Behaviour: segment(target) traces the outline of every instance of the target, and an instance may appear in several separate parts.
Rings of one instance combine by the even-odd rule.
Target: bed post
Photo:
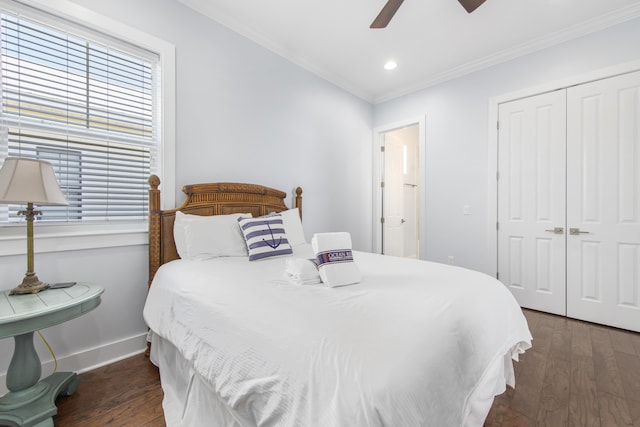
[[[154,276],[160,265],[161,244],[160,239],[160,230],[161,226],[160,217],[160,191],[158,188],[160,184],[160,178],[156,175],[151,175],[148,180],[150,187],[148,194],[149,216],[149,268],[148,287],[150,286]]]
[[[160,265],[160,191],[158,188],[160,184],[160,178],[156,175],[152,175],[147,179],[150,186],[148,193],[149,223],[149,246],[148,250],[149,256],[149,264],[148,287],[149,288],[156,272]],[[151,344],[148,340],[144,356],[150,357],[150,348]]]
[[[299,211],[300,218],[302,221],[302,189],[301,187],[297,187],[295,191],[296,195],[295,200],[295,207],[297,207]]]

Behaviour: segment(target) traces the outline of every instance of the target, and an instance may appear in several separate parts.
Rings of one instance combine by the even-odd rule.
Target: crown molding
[[[380,94],[372,94],[355,85],[308,59],[292,53],[265,35],[221,13],[209,2],[204,2],[200,0],[178,0],[179,2],[282,57],[340,88],[365,101],[374,104],[380,104],[472,73],[579,37],[640,17],[640,3],[627,6],[553,33],[529,41],[430,76],[415,84]]]
[[[310,60],[292,52],[280,45],[264,34],[222,13],[213,6],[211,2],[204,2],[200,0],[178,0],[179,2],[201,14],[215,21],[225,27],[293,63],[361,99],[369,103],[373,103],[374,96],[361,88],[350,83],[338,75],[329,71]]]
[[[428,88],[472,73],[514,59],[599,31],[636,18],[640,17],[640,3],[631,5],[550,34],[529,41],[450,69],[432,76],[415,85],[410,86],[378,96],[374,96],[373,104],[378,104]]]

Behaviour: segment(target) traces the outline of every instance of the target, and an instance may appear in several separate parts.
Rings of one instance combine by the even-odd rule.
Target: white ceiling
[[[368,101],[377,103],[558,43],[640,16],[640,0],[488,0],[471,14],[467,13],[457,0],[406,0],[402,5],[386,29],[369,29],[370,24],[387,0],[178,0],[301,66]],[[389,72],[382,67],[389,58],[399,63],[397,69]]]

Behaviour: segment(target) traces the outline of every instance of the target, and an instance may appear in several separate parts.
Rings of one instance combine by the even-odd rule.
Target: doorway
[[[422,188],[420,184],[423,173],[420,160],[422,151],[420,145],[423,133],[423,121],[412,121],[394,126],[378,129],[375,134],[375,158],[377,167],[374,177],[374,204],[374,252],[383,254],[411,258],[421,258],[421,213],[420,204]]]

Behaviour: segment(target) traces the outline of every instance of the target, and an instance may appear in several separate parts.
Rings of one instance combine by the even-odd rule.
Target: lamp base
[[[27,272],[21,284],[17,287],[11,290],[9,294],[11,295],[22,294],[26,294],[37,293],[48,288],[49,285],[40,281],[35,273],[36,272]]]

